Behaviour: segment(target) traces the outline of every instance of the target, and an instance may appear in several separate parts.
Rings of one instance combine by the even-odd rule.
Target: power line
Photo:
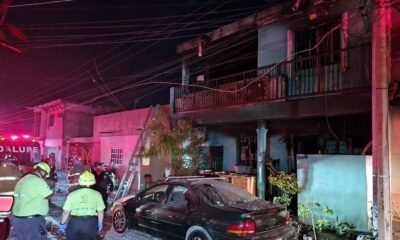
[[[27,7],[43,5],[48,5],[62,3],[69,2],[73,2],[73,0],[54,0],[56,1],[51,1],[35,3],[25,4],[18,4],[9,6],[9,8],[10,8]]]

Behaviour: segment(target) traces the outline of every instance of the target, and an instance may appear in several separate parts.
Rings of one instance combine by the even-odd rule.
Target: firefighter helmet
[[[41,162],[39,163],[35,165],[34,164],[34,169],[38,169],[38,168],[46,172],[46,178],[50,176],[50,172],[51,170],[48,164],[44,162]]]
[[[88,187],[94,185],[96,182],[94,174],[87,170],[82,173],[81,173],[79,177],[78,182],[80,186],[84,186]]]

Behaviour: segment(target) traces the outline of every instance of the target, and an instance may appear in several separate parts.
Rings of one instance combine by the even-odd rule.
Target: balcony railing
[[[193,111],[211,108],[219,107],[292,100],[298,98],[313,97],[321,95],[341,93],[370,87],[370,79],[371,53],[369,45],[363,45],[355,47],[315,56],[299,58],[240,73],[209,80],[205,82],[201,85],[199,84],[174,88],[174,112],[181,112]]]

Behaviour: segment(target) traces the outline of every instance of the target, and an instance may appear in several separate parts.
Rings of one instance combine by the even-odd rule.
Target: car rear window
[[[258,199],[253,195],[229,183],[221,181],[214,181],[212,182],[205,183],[200,186],[201,190],[204,195],[212,204],[221,205],[240,203],[254,201]]]

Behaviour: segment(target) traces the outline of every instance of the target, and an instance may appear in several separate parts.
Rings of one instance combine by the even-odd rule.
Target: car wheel
[[[127,219],[126,214],[123,208],[117,208],[113,213],[112,219],[112,223],[115,231],[119,233],[123,233],[125,230],[127,226]]]
[[[192,232],[187,239],[190,240],[212,240],[208,238],[203,232],[199,231],[194,231],[196,232]]]

